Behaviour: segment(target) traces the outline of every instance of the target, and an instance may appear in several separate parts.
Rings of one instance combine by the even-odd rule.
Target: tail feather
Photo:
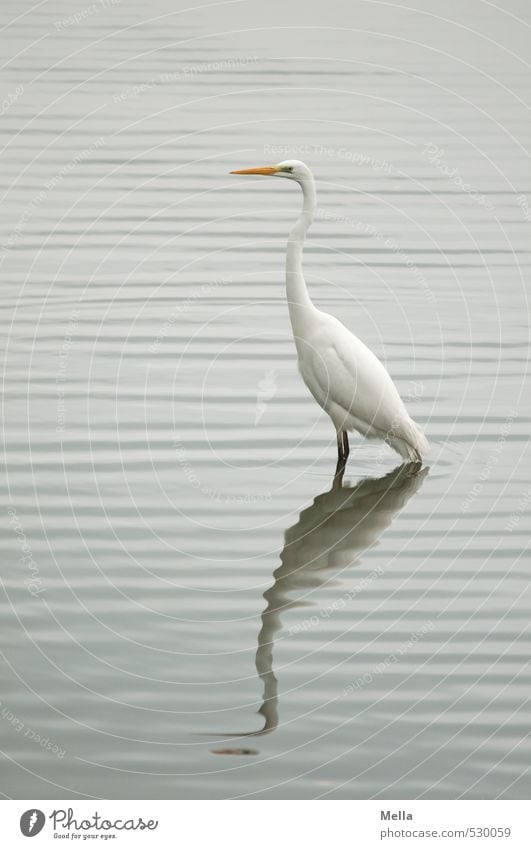
[[[388,443],[403,459],[420,462],[430,452],[430,446],[426,437],[422,429],[411,419],[406,420],[397,432],[392,432],[387,435],[386,440]]]
[[[423,430],[408,416],[406,410],[398,421],[394,420],[388,430],[376,427],[374,422],[367,423],[351,414],[345,414],[339,422],[333,420],[336,430],[355,430],[366,438],[383,440],[406,461],[421,462],[431,449]]]

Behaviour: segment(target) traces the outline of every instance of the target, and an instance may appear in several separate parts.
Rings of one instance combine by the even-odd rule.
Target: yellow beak
[[[266,176],[275,174],[279,170],[277,166],[266,166],[264,167],[260,167],[238,170],[230,172],[231,174],[246,175],[262,175]]]

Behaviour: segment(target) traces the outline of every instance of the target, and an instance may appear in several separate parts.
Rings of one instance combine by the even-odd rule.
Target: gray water
[[[525,798],[530,796],[529,541],[531,503],[528,276],[530,257],[529,86],[529,6],[525,1],[421,4],[232,2],[199,6],[169,2],[7,2],[2,4],[1,332],[5,343],[3,430],[7,483],[3,497],[0,734],[3,795],[16,798]],[[355,438],[343,487],[333,486],[335,433],[299,379],[282,283],[286,235],[300,205],[299,189],[286,181],[231,177],[228,171],[285,159],[305,159],[317,175],[320,208],[305,253],[306,276],[315,302],[340,318],[384,359],[412,413],[433,443],[426,469],[399,469],[390,448]]]

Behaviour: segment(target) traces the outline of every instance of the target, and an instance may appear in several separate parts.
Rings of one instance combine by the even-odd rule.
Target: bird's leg
[[[335,474],[336,483],[338,480],[341,487],[342,480],[346,465],[346,463],[349,453],[349,448],[348,433],[345,431],[338,431],[337,434],[338,459]]]
[[[350,449],[349,448],[349,443],[348,434],[347,430],[342,432],[343,455],[343,456],[345,460],[348,458]]]
[[[338,459],[333,480],[333,490],[341,489],[343,485],[343,480],[344,474],[346,467],[346,459]]]
[[[348,458],[349,452],[349,448],[348,433],[345,431],[337,431],[338,461],[344,461]]]

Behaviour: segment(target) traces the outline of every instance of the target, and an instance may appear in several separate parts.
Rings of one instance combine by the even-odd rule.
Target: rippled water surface
[[[17,798],[370,798],[527,798],[531,792],[529,535],[531,501],[528,283],[530,235],[529,6],[524,1],[425,4],[229,2],[196,6],[177,2],[6,2],[2,14],[1,327],[5,348],[3,430],[7,483],[3,494],[0,735],[4,795]],[[433,447],[428,469],[401,469],[388,447],[355,439],[343,487],[333,486],[335,434],[298,377],[283,285],[285,237],[300,205],[298,189],[286,181],[230,177],[231,169],[301,158],[316,171],[320,204],[304,259],[313,300],[340,318],[384,359],[415,418],[425,427]]]

